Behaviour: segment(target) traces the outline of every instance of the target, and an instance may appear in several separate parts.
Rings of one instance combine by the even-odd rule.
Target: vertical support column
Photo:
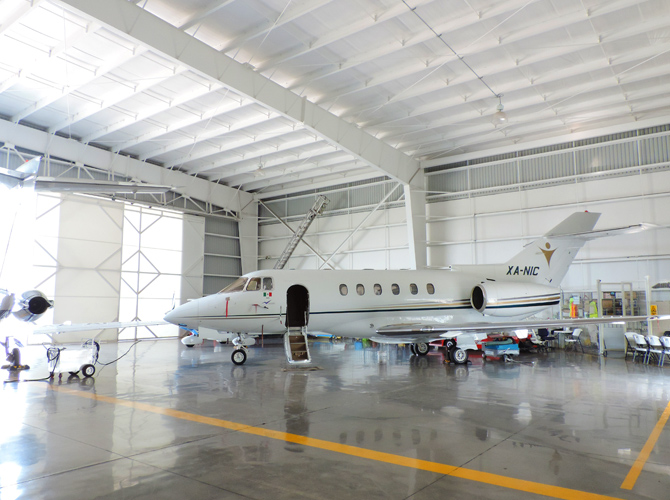
[[[410,183],[403,185],[404,189],[405,203],[407,222],[409,254],[410,266],[414,269],[425,269],[427,265],[427,231],[425,182],[423,170],[419,170]]]
[[[258,270],[258,201],[253,201],[243,208],[240,214],[240,219],[238,224],[239,230],[239,235],[242,273],[244,274]]]
[[[598,317],[603,317],[602,306],[602,284],[601,280],[597,280],[597,299]],[[603,341],[603,337],[604,333],[602,324],[598,324],[597,326],[599,346],[598,347],[599,355],[603,356],[604,350]]]

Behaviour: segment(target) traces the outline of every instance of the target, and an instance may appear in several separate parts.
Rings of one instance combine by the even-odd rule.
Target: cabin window
[[[346,284],[341,284],[339,287],[340,294],[345,297],[348,293],[348,288]]]
[[[431,295],[435,293],[435,289],[433,284],[429,283],[428,282],[427,287],[426,285],[428,294],[432,294]]]
[[[365,289],[363,285],[361,284],[357,284],[356,289],[358,295],[364,295],[365,291]]]
[[[418,292],[418,288],[416,284],[412,283],[410,285],[410,291],[412,295],[416,295]]]
[[[375,295],[381,295],[382,293],[382,288],[380,284],[375,284],[374,287],[374,291]]]
[[[232,283],[220,291],[219,293],[226,293],[242,291],[243,290],[248,278],[244,277],[240,277]]]
[[[246,291],[255,291],[260,290],[261,282],[261,278],[256,277],[258,278],[251,278],[247,284],[246,289]]]
[[[392,293],[395,295],[399,295],[400,291],[400,288],[398,284],[394,283],[391,286]]]
[[[263,280],[262,284],[263,286],[263,290],[265,290],[269,291],[273,290],[273,279],[270,277],[264,277]]]

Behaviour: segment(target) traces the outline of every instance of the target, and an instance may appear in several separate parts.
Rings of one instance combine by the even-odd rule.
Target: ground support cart
[[[512,361],[514,356],[519,356],[519,346],[510,338],[493,341],[488,341],[483,344],[483,359],[485,360],[488,358],[498,360],[502,358],[505,362]]]
[[[99,343],[89,340],[83,343],[80,347],[71,346],[65,347],[59,347],[53,346],[47,349],[47,358],[51,375],[52,378],[55,373],[59,373],[59,378],[67,371],[71,376],[75,376],[81,373],[85,377],[90,377],[96,372],[95,363],[97,362],[99,351]]]

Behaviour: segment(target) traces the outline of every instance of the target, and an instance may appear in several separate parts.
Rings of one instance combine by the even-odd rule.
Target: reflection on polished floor
[[[100,369],[93,378],[3,384],[0,396],[0,500],[52,498],[57,499],[305,499],[379,498],[384,499],[502,499],[577,498],[666,499],[670,497],[670,428],[663,427],[670,411],[670,367],[660,368],[624,360],[561,352],[521,356],[518,363],[474,360],[468,366],[447,365],[440,350],[423,357],[411,356],[407,347],[316,341],[311,345],[315,371],[288,367],[281,347],[252,348],[245,366],[233,366],[230,347],[209,344],[190,349],[173,340],[141,342],[117,363]],[[37,347],[23,353],[32,370],[20,374],[20,379],[38,378],[48,373],[43,348]],[[131,344],[103,344],[99,361],[111,360],[124,353]]]

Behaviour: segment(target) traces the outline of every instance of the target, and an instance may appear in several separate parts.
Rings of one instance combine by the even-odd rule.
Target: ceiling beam
[[[125,0],[53,0],[57,4],[86,18],[102,24],[114,32],[144,45],[163,56],[183,64],[205,77],[219,82],[238,93],[252,98],[262,105],[300,123],[333,145],[346,151],[383,174],[403,183],[410,183],[419,169],[420,163],[359,128],[297,95],[243,64],[192,37],[150,13]]]
[[[153,184],[168,185],[181,194],[239,213],[249,206],[253,200],[249,193],[171,170],[98,148],[32,128],[0,119],[0,136],[4,141],[29,150],[75,162],[80,162],[85,165],[114,173],[127,178],[138,180]]]

